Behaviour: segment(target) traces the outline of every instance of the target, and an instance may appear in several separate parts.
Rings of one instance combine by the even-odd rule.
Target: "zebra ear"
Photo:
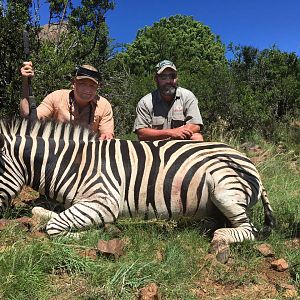
[[[1,151],[3,147],[4,149],[5,142],[4,141],[4,137],[1,133],[0,136],[0,149]]]

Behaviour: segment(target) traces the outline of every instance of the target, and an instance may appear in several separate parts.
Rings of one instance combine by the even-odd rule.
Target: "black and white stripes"
[[[247,217],[247,210],[261,198],[264,206],[267,227],[272,225],[272,211],[258,173],[255,167],[247,157],[225,144],[189,141],[167,141],[145,142],[118,140],[100,141],[86,129],[65,124],[42,123],[38,122],[29,130],[30,124],[25,120],[21,121],[16,120],[9,122],[0,121],[0,198],[2,211],[8,206],[11,199],[19,193],[23,185],[28,185],[51,198],[64,204],[66,210],[49,220],[46,230],[51,235],[65,234],[75,229],[85,228],[93,224],[101,224],[115,221],[120,215],[139,216],[146,218],[175,218],[181,216],[187,216],[196,219],[215,218],[216,225],[219,229],[215,231],[213,242],[221,240],[227,243],[238,242],[255,237],[255,230]],[[233,228],[222,228],[228,220]]]

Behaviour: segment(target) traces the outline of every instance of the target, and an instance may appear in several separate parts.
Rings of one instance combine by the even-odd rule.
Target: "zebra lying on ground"
[[[200,221],[205,218],[213,218],[219,229],[214,231],[211,247],[220,261],[227,261],[230,243],[254,240],[258,233],[247,217],[247,211],[261,198],[263,203],[265,218],[265,231],[269,233],[274,222],[270,205],[259,175],[256,169],[249,159],[239,152],[224,144],[215,142],[177,141],[167,141],[145,142],[118,140],[100,141],[86,129],[66,124],[42,123],[37,121],[31,130],[28,120],[15,120],[6,122],[2,120],[0,126],[0,213],[4,212],[12,200],[21,190],[25,184],[50,198],[62,203],[66,209],[58,214],[53,214],[46,227],[46,232],[51,236],[65,234],[97,224],[112,223],[120,216],[169,219],[184,216]],[[230,223],[231,228],[223,228],[226,220]],[[45,213],[39,208],[34,208],[36,213]]]

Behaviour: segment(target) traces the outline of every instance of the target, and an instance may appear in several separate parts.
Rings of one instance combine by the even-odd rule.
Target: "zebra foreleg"
[[[7,202],[8,201],[2,200],[0,200],[0,217],[2,218],[7,209],[8,209],[9,205]]]
[[[102,201],[97,200],[91,201],[81,201],[73,205],[69,208],[49,220],[46,227],[46,231],[49,236],[56,236],[60,235],[71,236],[79,236],[77,234],[72,231],[77,231],[88,228],[95,225],[99,225],[100,226],[106,223],[110,223],[115,222],[119,212],[117,205],[112,206],[112,201],[102,199]]]
[[[59,215],[55,212],[50,210],[48,210],[42,207],[37,206],[32,209],[32,216],[37,222],[38,223],[34,226],[33,231],[42,230],[40,229],[45,229],[46,225],[49,220],[50,219],[58,216]]]
[[[50,210],[48,210],[42,207],[37,206],[32,209],[32,213],[33,217],[35,217],[43,219],[48,219],[48,220],[54,217],[58,216],[59,215],[55,212]]]

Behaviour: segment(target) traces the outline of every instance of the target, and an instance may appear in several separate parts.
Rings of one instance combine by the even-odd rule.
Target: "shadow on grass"
[[[20,204],[19,202],[15,204],[13,203],[5,212],[3,217],[6,218],[13,219],[23,217],[25,216],[30,217],[32,214],[32,208],[36,206],[39,206],[44,208],[58,213],[64,210],[63,205],[60,203],[51,199],[46,197],[47,196],[40,195],[39,198],[30,200],[22,201]]]

